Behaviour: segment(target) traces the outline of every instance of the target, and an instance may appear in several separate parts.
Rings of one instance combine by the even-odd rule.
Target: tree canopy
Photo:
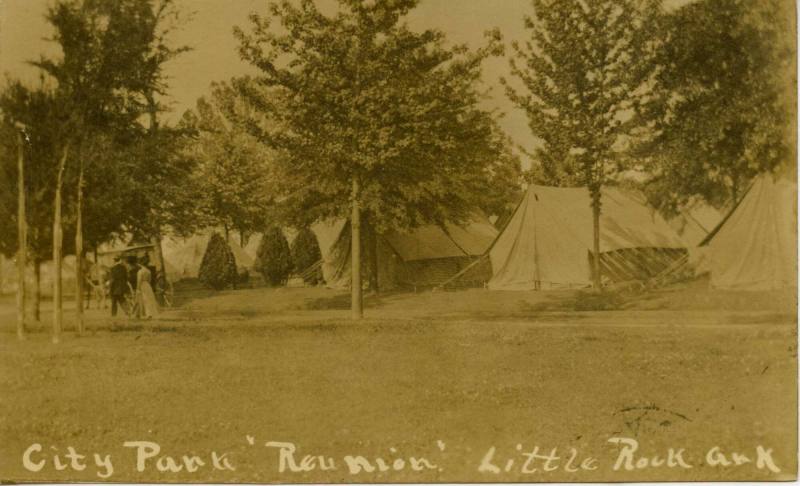
[[[46,85],[30,88],[20,82],[9,80],[0,95],[0,109],[4,115],[0,128],[3,134],[0,138],[0,179],[3,188],[9,189],[0,191],[0,218],[8,223],[8,229],[17,227],[17,203],[18,179],[16,158],[18,149],[15,122],[24,125],[23,158],[26,169],[26,180],[28,235],[29,254],[34,261],[48,260],[52,247],[52,230],[54,187],[59,149],[58,142],[64,135],[67,115],[58,101],[54,90]],[[17,251],[17,230],[0,231],[0,252],[9,255]]]
[[[647,116],[653,123],[654,137],[643,149],[643,156],[650,157],[649,180],[646,187],[652,201],[667,211],[674,210],[693,196],[698,196],[718,206],[741,197],[749,182],[758,173],[792,165],[796,159],[794,140],[796,92],[793,2],[778,0],[751,1],[745,0],[705,0],[691,3],[664,17],[660,35],[663,41],[656,61],[662,66],[653,89],[658,103],[651,104]]]
[[[245,100],[256,109],[259,116],[245,122],[258,139],[279,151],[280,202],[290,212],[288,217],[298,228],[323,217],[345,217],[355,196],[366,218],[376,230],[409,227],[428,222],[461,221],[472,207],[487,205],[488,188],[497,177],[513,179],[518,160],[503,156],[504,143],[491,112],[479,108],[481,61],[500,50],[498,32],[490,33],[488,45],[473,52],[462,46],[447,47],[443,33],[433,30],[414,32],[402,20],[418,4],[417,0],[382,2],[339,0],[337,13],[327,17],[309,0],[296,4],[286,1],[270,4],[268,16],[251,15],[251,32],[236,28],[242,58],[259,69],[259,75],[234,83]],[[357,194],[353,194],[353,183],[358,185]]]
[[[184,115],[183,126],[192,131],[195,137],[185,146],[185,156],[193,160],[196,168],[192,176],[196,192],[194,203],[195,218],[207,225],[237,230],[240,234],[245,235],[265,230],[271,217],[277,191],[272,169],[275,153],[236,123],[237,115],[243,109],[235,91],[228,84],[216,84],[208,98],[203,97],[197,101],[195,110]]]
[[[635,115],[648,100],[648,85],[652,80],[654,68],[652,61],[656,45],[649,21],[660,8],[656,0],[600,0],[589,2],[566,0],[532,0],[533,12],[524,21],[531,38],[524,42],[512,42],[514,54],[510,62],[513,81],[503,80],[509,99],[526,112],[532,133],[542,141],[534,152],[538,163],[535,172],[545,184],[560,186],[586,186],[591,194],[594,222],[595,287],[599,287],[599,221],[602,186],[613,180],[626,165],[625,149],[637,135],[639,120]]]

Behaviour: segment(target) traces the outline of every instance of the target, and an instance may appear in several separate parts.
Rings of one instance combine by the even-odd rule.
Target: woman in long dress
[[[146,264],[140,263],[137,273],[137,290],[139,298],[139,305],[142,317],[147,318],[157,317],[159,313],[157,302],[151,283],[152,276],[151,271],[147,268]]]

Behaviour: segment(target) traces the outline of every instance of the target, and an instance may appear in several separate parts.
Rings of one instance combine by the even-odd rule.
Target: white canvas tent
[[[460,271],[485,253],[498,234],[495,228],[483,214],[473,213],[465,225],[446,224],[442,227],[435,225],[425,225],[407,232],[392,231],[379,236],[377,247],[377,255],[379,286],[384,289],[399,287],[420,287],[433,286],[443,282]],[[322,273],[327,286],[334,288],[347,288],[350,284],[350,238],[349,223],[345,220],[332,220],[311,225],[317,238],[322,256]],[[361,263],[365,265],[369,258],[369,248],[365,248]],[[483,280],[488,280],[491,273],[487,270]]]
[[[517,209],[489,252],[493,274],[488,288],[502,290],[528,290],[554,288],[585,287],[591,284],[591,267],[590,256],[593,245],[593,228],[589,191],[585,188],[562,188],[530,185]],[[652,275],[667,266],[685,252],[683,242],[656,211],[650,208],[634,194],[618,188],[603,188],[602,197],[600,250],[604,275],[631,276]]]
[[[215,232],[222,233],[212,228],[208,228],[186,238],[176,237],[167,237],[162,240],[162,250],[169,279],[175,281],[188,278],[198,278],[200,266],[211,236]],[[238,237],[231,236],[228,242],[234,255],[238,269],[249,269],[253,266],[254,258],[240,246]]]
[[[707,241],[709,248],[711,280],[711,287],[723,289],[758,290],[773,290],[797,286],[797,280],[797,202],[797,184],[787,180],[776,180],[770,175],[762,175],[756,179],[744,197]]]
[[[16,262],[16,258],[7,258],[1,257],[0,262],[2,269],[0,272],[0,293],[12,293],[17,291],[18,277]],[[76,286],[75,267],[76,260],[74,255],[65,255],[62,261],[62,288],[65,293],[69,294],[74,292]],[[40,290],[43,295],[50,295],[54,280],[54,266],[52,260],[41,262],[40,271]],[[34,271],[34,263],[28,259],[25,277],[27,287],[33,288],[35,280]]]

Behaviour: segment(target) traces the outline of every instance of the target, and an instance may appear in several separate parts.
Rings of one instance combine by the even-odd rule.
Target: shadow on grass
[[[546,301],[534,303],[519,301],[520,309],[523,313],[560,312],[607,311],[624,309],[635,296],[629,292],[623,291],[605,290],[598,292],[590,290],[578,290],[567,295],[561,294],[548,296]]]
[[[112,324],[96,329],[99,330],[106,330],[113,333],[122,332],[142,332],[144,331],[156,333],[174,333],[178,331],[178,328],[174,326],[165,326],[157,323],[145,325],[143,324],[138,323],[134,324],[126,324],[128,325]]]
[[[303,310],[349,310],[351,307],[351,297],[350,293],[346,293],[333,296],[313,299],[306,301],[303,305]],[[379,308],[392,298],[410,294],[411,292],[407,290],[394,290],[390,291],[383,291],[377,294],[372,292],[363,294],[363,304],[364,308]]]
[[[336,296],[311,299],[302,306],[307,310],[349,310],[351,306],[351,294],[341,294]],[[365,295],[363,298],[364,307],[376,307],[380,305],[380,297],[373,295]]]

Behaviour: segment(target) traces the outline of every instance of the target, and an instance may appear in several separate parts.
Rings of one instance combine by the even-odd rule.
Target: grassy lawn
[[[483,290],[389,295],[369,298],[364,322],[348,321],[348,295],[325,289],[250,289],[213,294],[195,289],[181,292],[180,306],[153,322],[110,321],[102,311],[90,310],[87,323],[94,331],[80,338],[67,331],[60,345],[49,344],[49,310],[24,343],[15,340],[13,298],[0,299],[0,480],[99,480],[91,454],[112,455],[115,481],[324,482],[475,481],[697,480],[788,479],[796,472],[797,388],[796,317],[792,311],[793,295],[714,293],[700,284],[643,295],[609,311],[571,312],[579,293],[491,292]],[[136,472],[135,450],[122,446],[125,441],[155,441],[164,456],[197,455],[210,464],[210,452],[225,453],[236,471],[202,467],[197,472],[159,473],[155,457],[147,462],[145,472]],[[607,441],[614,436],[637,440],[637,456],[667,455],[668,448],[680,449],[689,468],[650,467],[633,471],[613,471],[620,447]],[[269,440],[296,444],[298,463],[304,454],[332,456],[337,470],[278,473],[278,449],[263,446]],[[425,457],[432,468],[350,474],[343,457],[348,454],[388,460]],[[556,448],[561,461],[554,471],[520,472],[524,453],[537,446],[542,454]],[[748,454],[754,462],[737,467],[713,467],[705,463],[706,452],[715,446]],[[66,455],[70,446],[90,458],[85,471],[53,471],[52,454]],[[21,455],[32,442],[44,446],[32,458],[48,460],[41,473],[23,469]],[[507,473],[477,472],[482,459],[494,445],[494,463],[502,469],[512,457],[516,461]],[[755,452],[757,445],[769,449],[780,474],[756,468]],[[594,457],[596,470],[569,472],[564,464],[574,449],[577,460]]]

